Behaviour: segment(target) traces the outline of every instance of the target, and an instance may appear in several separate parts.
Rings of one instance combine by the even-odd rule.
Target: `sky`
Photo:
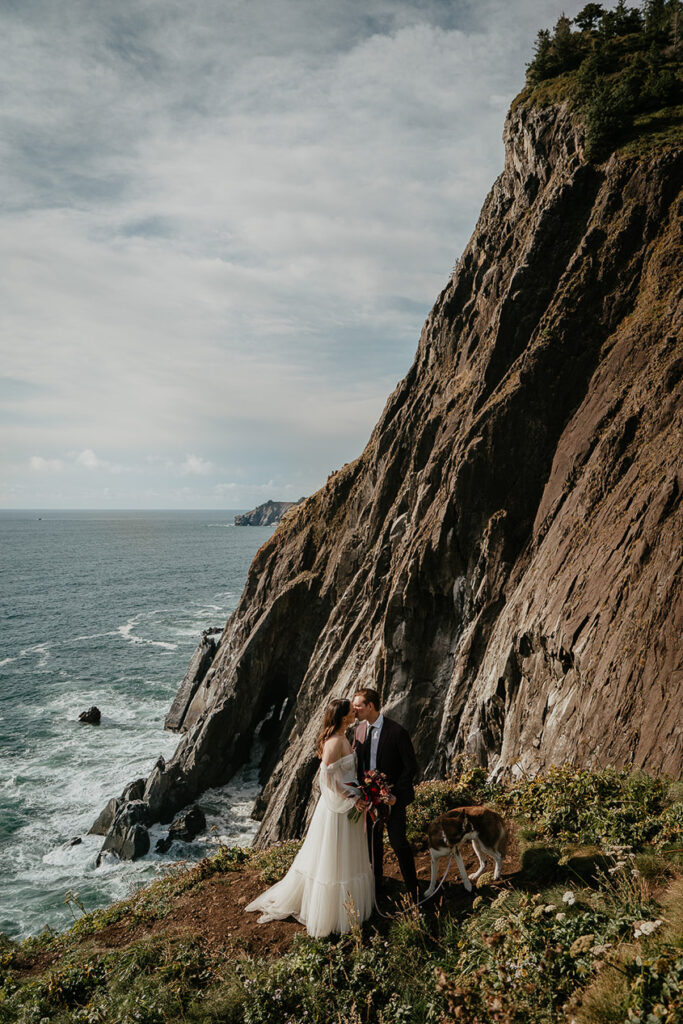
[[[274,0],[0,0],[0,186],[0,508],[249,508],[268,499],[294,500],[319,488],[330,473],[360,454],[393,388],[410,368],[423,322],[472,233],[481,205],[503,164],[502,130],[509,103],[523,85],[537,31],[585,5],[561,0]]]

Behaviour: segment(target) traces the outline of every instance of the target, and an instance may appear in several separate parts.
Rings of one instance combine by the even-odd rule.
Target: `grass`
[[[263,852],[225,848],[191,868],[180,868],[106,910],[84,915],[67,933],[42,935],[20,944],[0,940],[0,1022],[11,1024],[165,1024],[169,1022],[271,1024],[348,1021],[365,1024],[451,1024],[454,1020],[476,1024],[550,1024],[618,1021],[675,1024],[683,1000],[683,871],[680,854],[665,848],[676,831],[683,787],[668,780],[609,769],[593,772],[562,766],[508,788],[488,783],[482,770],[460,760],[449,778],[421,785],[410,811],[412,833],[453,800],[484,801],[499,807],[517,834],[523,868],[502,890],[485,885],[470,901],[449,901],[421,916],[409,911],[393,920],[368,923],[345,936],[316,941],[300,934],[282,956],[248,956],[236,945],[213,943],[201,935],[179,936],[163,930],[103,954],[93,950],[93,936],[110,922],[172,922],[175,901],[191,892],[200,901],[206,878],[247,871],[269,885],[284,875],[300,844],[283,842]],[[41,967],[47,951],[55,960]]]

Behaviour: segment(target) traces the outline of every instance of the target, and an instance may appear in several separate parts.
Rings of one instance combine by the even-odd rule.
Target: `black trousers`
[[[418,889],[414,857],[406,836],[406,805],[397,802],[392,808],[387,823],[378,820],[372,828],[368,820],[368,847],[374,870],[376,888],[382,887],[383,871],[384,831],[386,829],[391,846],[397,858],[400,870],[410,897],[417,899]]]

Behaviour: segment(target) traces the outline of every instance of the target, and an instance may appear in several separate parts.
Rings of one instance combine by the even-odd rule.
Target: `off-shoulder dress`
[[[317,937],[349,931],[355,917],[363,922],[370,916],[373,907],[374,885],[363,821],[350,821],[348,814],[355,804],[357,772],[354,752],[328,765],[321,763],[318,778],[320,796],[302,846],[286,876],[259,896],[246,907],[246,911],[261,911],[260,922],[293,917],[305,925],[309,934]]]

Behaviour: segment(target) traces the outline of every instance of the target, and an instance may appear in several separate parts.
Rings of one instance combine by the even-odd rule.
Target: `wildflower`
[[[567,915],[563,912],[560,912],[555,915],[555,919],[560,922],[565,920]]]
[[[509,890],[503,890],[494,900],[491,905],[494,909],[500,906],[509,898]]]
[[[633,868],[632,870],[631,868],[631,875],[634,877],[640,877],[640,872],[637,868]]]
[[[598,957],[603,955],[612,947],[612,943],[604,943],[602,944],[597,944],[591,947],[590,951],[594,956]]]
[[[495,931],[502,932],[506,930],[508,923],[506,917],[500,917],[495,920],[493,926]]]
[[[569,906],[574,905],[576,901],[574,893],[572,891],[568,891],[563,894],[562,901]]]
[[[557,907],[553,904],[548,904],[543,907],[543,913],[547,915],[552,914],[556,911]]]
[[[651,934],[661,926],[663,922],[660,918],[653,921],[640,921],[634,923],[634,937],[638,938],[642,936],[646,936]]]
[[[595,934],[591,933],[578,937],[572,944],[569,951],[571,956],[576,957],[588,951],[593,946],[595,938]]]

